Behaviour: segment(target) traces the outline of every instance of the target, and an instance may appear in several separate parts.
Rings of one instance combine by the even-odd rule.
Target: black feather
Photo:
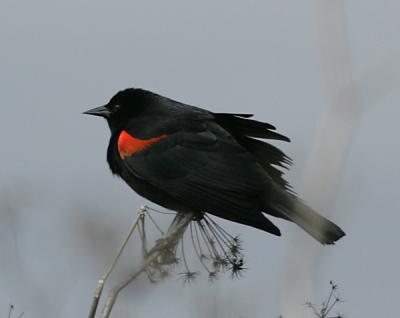
[[[267,123],[241,118],[246,116],[236,114],[216,113],[214,115],[218,123],[227,130],[235,137],[239,144],[255,156],[257,160],[268,174],[274,181],[276,183],[288,191],[292,191],[291,187],[287,181],[283,178],[283,173],[278,167],[286,168],[292,164],[292,160],[276,147],[268,143],[259,140],[254,138],[274,139],[286,141],[290,141],[289,138],[272,131],[275,127]],[[247,118],[252,116],[246,115]]]
[[[258,138],[280,140],[290,142],[289,138],[273,131],[270,131],[276,129],[273,125],[266,123],[254,120],[239,117],[240,115],[233,114],[219,113],[214,113],[217,122],[222,126],[231,132],[234,136],[239,135],[253,137]]]

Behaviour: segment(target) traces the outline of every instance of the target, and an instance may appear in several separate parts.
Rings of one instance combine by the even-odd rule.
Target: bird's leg
[[[142,263],[127,279],[116,286],[110,291],[109,295],[102,311],[101,318],[109,318],[111,311],[120,292],[142,273],[143,273],[150,264],[162,255],[165,249],[169,249],[173,248],[179,241],[182,237],[186,229],[189,224],[193,219],[193,213],[177,213],[174,219],[169,227],[167,232],[162,239],[157,240],[155,244],[146,255],[146,257]]]
[[[94,296],[90,310],[88,318],[94,318],[96,314],[97,309],[100,298],[106,281],[112,272],[122,253],[132,234],[137,226],[139,221],[143,218],[146,211],[146,206],[141,206],[138,210],[136,218],[132,224],[128,232],[113,261],[108,269],[105,273],[99,280],[96,287]]]

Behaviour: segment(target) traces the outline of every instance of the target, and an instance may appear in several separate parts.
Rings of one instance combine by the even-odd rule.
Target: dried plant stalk
[[[145,206],[141,206],[138,211],[137,216],[135,220],[132,224],[120,248],[119,249],[117,254],[112,263],[106,272],[101,278],[98,282],[95,290],[95,294],[92,303],[89,314],[88,318],[94,318],[97,310],[99,301],[106,281],[112,272],[122,253],[132,234],[136,228],[140,219],[143,218],[145,211]]]
[[[105,305],[101,314],[101,318],[108,318],[110,315],[114,304],[120,292],[130,284],[135,279],[142,273],[145,272],[146,268],[154,261],[161,256],[164,251],[173,249],[177,244],[183,235],[187,227],[192,220],[195,215],[188,213],[177,213],[168,230],[164,238],[158,240],[152,249],[148,252],[147,256],[142,263],[127,279],[116,286],[110,292]]]
[[[145,248],[144,260],[134,272],[127,277],[127,279],[112,288],[109,294],[100,316],[102,318],[108,318],[117,299],[120,292],[136,279],[141,274],[147,270],[152,263],[156,262],[160,264],[164,264],[162,258],[165,251],[175,250],[187,227],[192,220],[194,215],[190,213],[177,213],[168,229],[167,233],[160,239],[159,238],[149,252]],[[125,247],[135,229],[140,227],[141,220],[143,222],[147,207],[143,206],[138,210],[138,216],[133,223],[110,267],[98,282],[88,318],[93,318],[95,317],[101,295],[106,281],[113,270]]]
[[[231,272],[232,278],[238,277],[245,270],[244,265],[241,240],[236,236],[231,235],[206,214],[200,217],[190,213],[177,213],[163,212],[143,205],[138,211],[137,217],[133,223],[110,267],[98,282],[91,308],[89,318],[95,318],[104,285],[110,275],[134,231],[137,230],[141,243],[143,262],[126,279],[111,289],[100,316],[102,318],[108,318],[120,292],[141,274],[145,272],[150,281],[154,282],[163,279],[168,276],[171,265],[177,264],[182,261],[183,272],[179,273],[185,282],[190,282],[198,276],[198,271],[192,271],[189,267],[190,262],[186,255],[184,242],[185,238],[192,244],[192,248],[201,265],[208,273],[209,282],[215,280],[220,272]],[[152,216],[152,212],[176,215],[165,233]],[[148,250],[147,226],[153,227],[161,234],[161,238],[156,240],[152,248]],[[185,235],[185,231],[188,227],[190,231]]]

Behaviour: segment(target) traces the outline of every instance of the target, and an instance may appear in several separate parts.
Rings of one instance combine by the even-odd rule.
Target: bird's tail
[[[315,239],[322,244],[333,244],[338,240],[345,235],[344,231],[338,226],[319,214],[295,196],[283,190],[277,190],[280,192],[275,194],[272,203],[269,201],[270,208],[273,208],[273,215],[289,220],[295,223],[299,226]]]

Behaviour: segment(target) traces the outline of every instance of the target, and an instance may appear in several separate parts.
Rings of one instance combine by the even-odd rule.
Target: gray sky
[[[320,117],[333,100],[328,88],[330,75],[325,64],[330,55],[321,49],[321,40],[335,46],[335,39],[324,38],[319,32],[321,8],[329,0],[247,1],[31,1],[4,1],[0,2],[0,77],[1,97],[0,140],[2,147],[0,171],[0,315],[6,313],[11,302],[28,317],[81,317],[86,315],[96,281],[111,259],[138,206],[145,201],[109,173],[104,156],[110,132],[103,121],[79,115],[82,111],[102,104],[120,89],[132,86],[146,88],[175,99],[215,111],[256,113],[258,119],[272,123],[292,139],[292,143],[281,147],[296,161],[288,177],[300,194]],[[341,286],[340,292],[346,302],[339,307],[349,317],[390,317],[397,311],[400,259],[397,245],[400,202],[398,190],[400,152],[398,146],[400,89],[400,42],[398,38],[400,5],[398,1],[345,1],[344,25],[346,33],[352,77],[362,110],[338,178],[338,186],[329,212],[332,219],[342,226],[348,234],[337,246],[321,249],[312,283],[318,294],[314,302],[322,301],[331,279]],[[208,285],[205,273],[190,288],[173,279],[156,286],[140,281],[129,289],[116,305],[114,317],[150,317],[161,313],[165,317],[277,317],[282,311],[282,285],[285,280],[288,251],[296,249],[297,237],[308,242],[309,238],[293,225],[278,222],[285,235],[279,239],[246,227],[222,222],[232,233],[243,234],[248,269],[241,280],[221,279],[212,285]],[[126,257],[113,281],[122,277],[137,260]],[[299,303],[299,313],[307,310]]]

